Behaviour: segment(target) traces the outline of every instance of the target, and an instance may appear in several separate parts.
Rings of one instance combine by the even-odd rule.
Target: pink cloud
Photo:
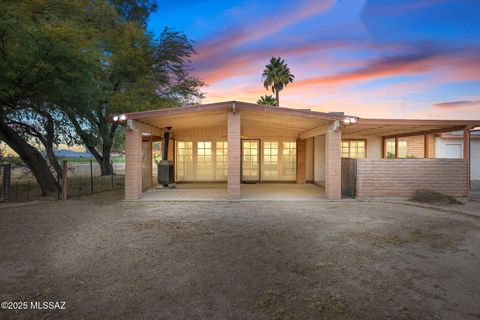
[[[227,30],[220,34],[214,36],[210,39],[200,43],[197,50],[199,54],[197,60],[204,60],[209,59],[219,53],[225,54],[225,51],[257,39],[263,38],[276,33],[291,25],[309,17],[317,15],[328,10],[335,2],[334,0],[308,0],[296,6],[296,10],[288,11],[282,15],[275,15],[270,19],[265,19],[254,21],[249,21],[246,27],[238,27],[234,29]]]
[[[463,108],[480,107],[480,100],[463,100],[459,101],[454,101],[438,103],[434,104],[434,108],[443,109],[454,109]]]

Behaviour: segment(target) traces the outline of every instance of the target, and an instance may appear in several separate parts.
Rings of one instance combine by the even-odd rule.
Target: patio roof
[[[471,129],[480,125],[480,120],[428,120],[406,119],[367,119],[348,116],[336,113],[329,113],[313,111],[306,109],[299,109],[259,105],[250,103],[234,101],[223,102],[200,105],[192,105],[176,108],[151,110],[124,114],[119,122],[125,122],[131,120],[162,130],[168,127],[172,127],[173,131],[212,127],[227,127],[227,111],[232,110],[241,113],[242,121],[242,126],[249,126],[261,128],[271,128],[297,134],[303,139],[320,134],[334,121],[338,120],[341,125],[342,135],[347,136],[363,137],[370,136],[381,136],[387,138],[403,137],[407,136],[440,133],[466,129]],[[347,125],[343,120],[355,118],[355,122]]]
[[[408,119],[367,119],[359,118],[357,122],[342,128],[342,135],[363,137],[370,136],[381,136],[387,138],[391,138],[440,133],[473,128],[480,125],[480,120],[430,120]]]

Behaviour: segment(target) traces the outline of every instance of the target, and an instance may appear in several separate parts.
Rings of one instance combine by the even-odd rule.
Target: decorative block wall
[[[391,196],[406,197],[410,197],[416,189],[429,189],[453,196],[460,197],[467,196],[468,184],[467,161],[462,159],[357,159],[357,164],[356,193],[358,198],[367,197],[387,197]]]

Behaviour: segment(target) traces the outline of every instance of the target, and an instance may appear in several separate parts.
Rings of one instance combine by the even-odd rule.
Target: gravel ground
[[[30,206],[0,209],[0,301],[66,301],[66,310],[0,310],[0,319],[312,319],[480,319],[480,219],[471,215],[456,214],[408,205],[373,202],[249,202],[131,203],[119,201],[121,194],[108,192],[65,202],[42,203]]]

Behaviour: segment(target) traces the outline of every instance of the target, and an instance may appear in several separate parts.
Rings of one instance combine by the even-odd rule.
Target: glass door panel
[[[260,176],[259,175],[260,172],[259,167],[259,152],[260,140],[242,140],[242,181],[259,181]]]

